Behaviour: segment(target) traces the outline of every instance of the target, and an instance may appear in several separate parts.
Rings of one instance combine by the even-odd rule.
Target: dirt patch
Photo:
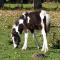
[[[34,58],[43,58],[48,57],[44,54],[40,53],[35,53],[31,56]]]

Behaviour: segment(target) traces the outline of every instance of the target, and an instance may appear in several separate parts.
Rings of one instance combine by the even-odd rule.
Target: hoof
[[[39,46],[37,46],[37,49],[39,49]]]
[[[22,50],[26,50],[25,46],[24,48],[23,46]]]
[[[45,53],[49,50],[47,49],[42,49],[40,50],[45,52],[43,53]]]

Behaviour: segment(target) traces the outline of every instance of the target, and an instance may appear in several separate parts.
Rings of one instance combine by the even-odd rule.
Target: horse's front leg
[[[39,49],[39,46],[38,41],[36,37],[36,32],[34,30],[33,34],[33,38],[35,42],[36,47]]]
[[[22,49],[22,50],[26,50],[27,46],[27,42],[28,36],[28,30],[24,32],[24,43]]]

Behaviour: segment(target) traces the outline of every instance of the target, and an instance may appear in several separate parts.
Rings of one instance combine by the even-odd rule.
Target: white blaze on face
[[[23,19],[20,19],[19,22],[19,24],[23,24]]]
[[[18,25],[17,27],[14,23],[13,28],[15,28],[16,32],[18,32]]]

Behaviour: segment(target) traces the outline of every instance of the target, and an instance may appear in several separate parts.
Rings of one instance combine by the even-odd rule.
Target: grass
[[[60,60],[60,49],[56,49],[55,47],[55,49],[51,48],[50,44],[51,45],[53,41],[53,33],[51,32],[56,32],[56,34],[59,34],[60,32],[57,32],[60,31],[60,29],[57,31],[57,28],[51,28],[51,29],[47,37],[48,38],[49,50],[45,55],[48,57],[42,58],[34,58],[31,56],[35,53],[44,53],[42,52],[41,52],[41,48],[38,50],[39,49],[35,48],[35,45],[31,34],[29,32],[28,46],[27,50],[22,50],[24,51],[21,50],[23,43],[24,38],[23,37],[23,33],[21,36],[21,43],[20,48],[14,49],[13,48],[13,44],[11,44],[9,43],[11,39],[11,29],[12,25],[16,19],[18,19],[21,13],[21,11],[15,10],[14,11],[10,10],[0,10],[0,15],[1,13],[0,18],[0,60]],[[37,38],[40,44],[40,48],[42,45],[42,40],[39,34],[40,34],[38,31],[37,36]],[[51,14],[53,13],[49,11],[50,15],[54,16],[53,20],[56,16],[55,15],[57,14]],[[53,22],[54,23],[55,23],[54,19]],[[58,38],[60,39],[59,36]],[[55,11],[54,13],[56,13]],[[58,15],[58,12],[57,13]]]

